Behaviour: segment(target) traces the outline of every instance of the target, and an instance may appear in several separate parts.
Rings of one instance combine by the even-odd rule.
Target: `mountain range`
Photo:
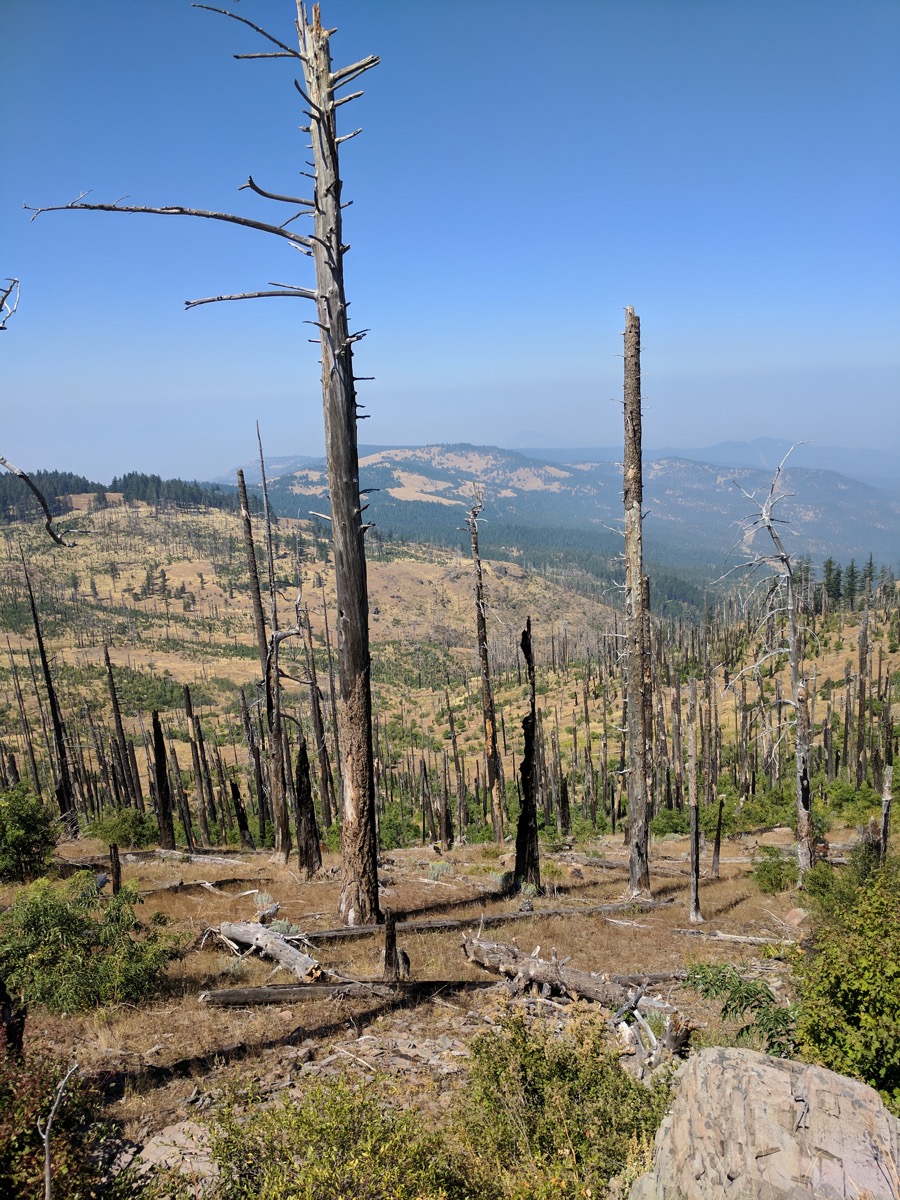
[[[616,557],[621,548],[622,486],[619,448],[515,450],[465,444],[423,446],[360,446],[361,485],[368,490],[369,516],[382,533],[452,544],[465,540],[464,519],[477,489],[484,499],[482,544],[516,555],[541,546]],[[763,498],[771,486],[774,470],[791,446],[771,438],[686,450],[667,449],[646,451],[644,473],[645,540],[647,557],[658,562],[716,570],[738,559],[728,557],[742,536],[741,522],[755,512],[748,495]],[[777,510],[789,549],[820,562],[830,556],[842,561],[874,555],[879,562],[895,565],[900,553],[900,493],[873,485],[873,480],[895,480],[893,456],[885,452],[854,452],[806,445],[795,447],[781,476]],[[327,477],[324,460],[310,456],[280,456],[267,462],[268,487],[274,511],[291,517],[327,513]],[[818,462],[865,469],[868,480],[857,479]],[[247,467],[248,483],[259,483],[259,468]]]

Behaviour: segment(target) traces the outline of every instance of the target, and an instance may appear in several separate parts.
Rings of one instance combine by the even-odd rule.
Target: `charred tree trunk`
[[[308,674],[310,683],[310,699],[312,723],[312,730],[315,741],[318,769],[320,806],[323,827],[327,829],[332,825],[334,808],[333,780],[330,765],[321,703],[322,699],[319,688],[312,632],[308,607],[304,612],[304,641]]]
[[[336,122],[336,90],[378,63],[375,56],[333,73],[331,69],[328,31],[322,26],[317,5],[311,23],[300,4],[298,26],[309,112],[315,189],[312,249],[316,278],[316,300],[321,349],[322,387],[337,596],[339,669],[341,694],[342,806],[341,844],[343,871],[340,912],[348,926],[380,921],[377,876],[377,837],[375,808],[367,576],[362,514],[367,507],[362,498],[359,476],[357,429],[358,412],[351,347],[362,335],[349,331],[343,269],[342,202]]]
[[[484,505],[478,496],[466,520],[470,535],[475,584],[476,626],[477,644],[481,670],[482,700],[482,710],[487,768],[487,784],[491,798],[491,816],[494,842],[502,842],[504,833],[503,822],[502,778],[498,746],[495,711],[488,652],[482,568],[478,539],[478,517]]]
[[[176,849],[175,840],[165,743],[158,712],[154,710],[152,714],[155,778],[157,805],[157,817],[160,833],[160,846],[164,849],[172,850]]]
[[[692,924],[701,923],[703,919],[700,908],[699,897],[700,851],[699,811],[697,787],[697,747],[696,742],[697,706],[696,681],[692,678],[690,682],[688,738],[688,792],[690,816],[690,914],[689,919]]]
[[[516,837],[516,851],[514,875],[516,888],[520,889],[523,883],[529,883],[540,889],[540,870],[537,822],[537,777],[539,766],[536,750],[536,692],[535,669],[531,635],[531,620],[529,616],[521,638],[521,649],[526,665],[529,690],[529,711],[522,721],[525,747],[520,772],[522,797]]]
[[[642,430],[640,352],[640,321],[630,306],[626,309],[624,406],[625,611],[627,658],[627,719],[629,838],[630,843],[629,890],[632,897],[650,897],[649,850],[649,832],[650,796],[647,783],[651,773],[650,730],[648,725],[651,697],[650,673],[651,663],[646,637],[649,614],[647,610],[647,585],[643,570],[642,543]]]
[[[306,739],[301,733],[296,762],[295,781],[296,810],[295,819],[299,868],[305,873],[306,879],[310,879],[321,867],[322,863],[321,847],[310,780],[310,767]]]
[[[55,791],[58,806],[68,837],[78,838],[78,823],[75,792],[70,767],[64,726],[46,652],[30,579],[26,568],[24,573],[30,608],[38,648],[41,667],[48,699],[56,758],[57,773]]]

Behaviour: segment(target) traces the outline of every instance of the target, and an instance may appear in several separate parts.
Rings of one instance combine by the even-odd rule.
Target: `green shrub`
[[[378,1083],[354,1083],[338,1078],[316,1086],[301,1100],[284,1099],[281,1104],[267,1109],[259,1108],[260,1096],[254,1092],[230,1097],[216,1115],[211,1149],[220,1174],[211,1195],[222,1200],[388,1200],[470,1200],[494,1194],[484,1181],[476,1187],[465,1163],[440,1134],[428,1130],[416,1114],[395,1110],[378,1097]]]
[[[491,1177],[499,1180],[506,1196],[563,1199],[603,1194],[609,1180],[645,1158],[670,1099],[669,1078],[658,1078],[647,1088],[624,1070],[608,1044],[605,1024],[589,1017],[574,1023],[563,1037],[529,1025],[519,1014],[504,1018],[499,1030],[481,1035],[472,1045],[470,1080],[459,1112],[462,1134]]]
[[[900,899],[900,864],[895,858],[880,868],[868,871],[862,882],[850,887],[837,878],[825,885],[824,870],[817,869],[816,899],[820,918],[812,952],[798,963],[798,1044],[803,1055],[836,1071],[858,1077],[878,1090],[894,1112],[900,1114]],[[856,872],[868,870],[861,855]]]
[[[760,857],[753,868],[752,876],[762,892],[770,894],[782,892],[796,885],[798,876],[798,869],[796,861],[785,857],[777,847],[763,846],[759,848]]]
[[[763,981],[747,979],[731,964],[697,964],[688,971],[684,983],[706,998],[722,1000],[721,1014],[724,1021],[736,1021],[751,1018],[737,1030],[735,1037],[738,1044],[749,1044],[770,1054],[788,1056],[794,1048],[796,1012],[793,1007],[780,1004],[771,990]]]
[[[89,830],[90,835],[104,841],[108,845],[115,844],[123,847],[136,848],[146,847],[159,841],[159,828],[157,822],[150,814],[141,813],[137,808],[127,807],[103,817],[92,824]]]
[[[81,871],[61,886],[40,879],[19,895],[12,907],[0,916],[0,974],[10,990],[20,994],[28,1003],[39,1003],[56,1012],[73,1012],[107,1003],[141,1001],[160,984],[166,965],[181,952],[177,938],[153,928],[144,932],[133,911],[140,899],[134,885],[123,886],[119,895],[101,903],[92,873]]]
[[[39,1120],[44,1128],[57,1095],[58,1088],[72,1064],[26,1043],[24,1056],[21,1060],[0,1056],[0,1195],[27,1198],[44,1196],[44,1146],[36,1125]],[[110,1168],[120,1147],[111,1128],[100,1120],[102,1099],[98,1087],[77,1072],[69,1077],[51,1126],[51,1178],[54,1197],[81,1200],[94,1197],[110,1200],[136,1194],[132,1189],[135,1180],[129,1170],[111,1179]]]
[[[686,835],[690,832],[690,812],[688,808],[676,809],[661,808],[650,821],[650,832],[657,837],[662,837],[672,833]]]
[[[56,820],[39,798],[30,794],[22,784],[0,793],[0,879],[26,882],[42,874],[49,863],[59,835]]]

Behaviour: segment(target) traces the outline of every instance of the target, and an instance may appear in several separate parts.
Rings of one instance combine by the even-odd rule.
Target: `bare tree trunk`
[[[476,625],[477,644],[481,669],[482,699],[482,709],[487,767],[487,783],[491,797],[491,814],[494,842],[502,842],[504,833],[503,823],[502,777],[498,747],[494,701],[490,673],[487,639],[482,567],[479,550],[477,521],[484,504],[478,496],[466,520],[470,534],[475,583]]]
[[[692,924],[703,923],[699,900],[700,846],[699,813],[697,787],[697,748],[696,744],[697,704],[696,679],[692,678],[690,682],[688,736],[688,792],[690,816],[690,914],[689,919]]]
[[[649,852],[649,819],[651,799],[647,785],[651,770],[650,735],[647,718],[650,707],[650,656],[646,636],[649,614],[645,606],[648,594],[643,571],[642,544],[642,432],[640,354],[640,322],[630,305],[626,310],[624,408],[625,607],[627,674],[626,688],[627,694],[628,792],[630,845],[629,890],[632,897],[650,897]]]
[[[79,831],[74,789],[71,774],[64,726],[46,652],[40,624],[29,575],[26,568],[24,574],[43,676],[48,698],[54,742],[56,752],[57,774],[55,789],[57,802],[68,836],[77,839]]]
[[[309,880],[322,866],[321,848],[312,794],[308,753],[305,737],[301,734],[296,761],[295,784],[296,806],[295,822],[297,837],[297,848],[299,866]]]
[[[310,682],[310,697],[313,733],[315,741],[319,778],[319,793],[323,828],[328,829],[332,824],[334,807],[333,784],[321,704],[309,611],[307,607],[304,611],[305,637],[304,641],[308,673]]]
[[[314,236],[312,246],[316,278],[316,300],[321,347],[322,386],[337,595],[340,686],[341,690],[342,808],[341,841],[343,872],[340,912],[348,926],[380,921],[377,878],[377,840],[374,783],[367,577],[362,515],[366,507],[360,489],[357,441],[358,408],[353,370],[352,345],[362,335],[349,332],[344,284],[341,181],[339,172],[335,90],[378,62],[374,57],[332,74],[328,32],[321,23],[317,5],[310,24],[302,4],[298,2],[298,30],[310,120],[315,188]]]
[[[164,849],[175,850],[175,842],[165,744],[158,711],[154,710],[152,714],[152,721],[157,809],[157,817],[160,833],[160,846]]]
[[[539,768],[535,742],[536,738],[536,692],[535,669],[531,635],[531,620],[529,616],[521,638],[521,647],[527,670],[529,693],[529,711],[522,721],[525,746],[520,771],[522,790],[521,808],[517,826],[515,867],[514,872],[515,884],[518,890],[526,882],[540,889],[540,868],[537,823],[537,791],[536,782]]]

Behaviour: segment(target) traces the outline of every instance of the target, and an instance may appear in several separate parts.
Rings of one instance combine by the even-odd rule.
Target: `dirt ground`
[[[123,879],[137,884],[142,894],[141,920],[160,912],[185,941],[185,956],[171,966],[164,991],[152,1004],[116,1006],[81,1015],[52,1016],[36,1011],[28,1018],[32,1035],[102,1079],[110,1099],[109,1115],[121,1124],[126,1137],[139,1144],[175,1123],[200,1119],[226,1085],[252,1077],[270,1093],[293,1088],[305,1077],[345,1070],[388,1074],[421,1106],[444,1108],[464,1070],[468,1044],[506,1002],[504,985],[465,958],[461,945],[466,929],[477,929],[480,914],[517,913],[521,898],[502,894],[501,875],[513,865],[512,845],[459,847],[441,855],[429,845],[388,852],[380,861],[381,903],[404,919],[453,918],[467,921],[464,929],[398,932],[398,943],[409,955],[413,980],[447,980],[447,987],[419,1002],[347,997],[259,1007],[215,1007],[198,998],[202,992],[219,988],[295,982],[293,975],[256,955],[238,958],[211,932],[223,921],[254,920],[259,891],[279,901],[281,917],[308,933],[335,928],[340,881],[337,856],[328,856],[320,874],[303,883],[294,869],[273,865],[266,852],[215,855],[200,863],[123,853]],[[533,912],[484,931],[487,938],[570,959],[573,968],[619,974],[677,971],[699,961],[728,961],[762,973],[777,992],[788,972],[784,963],[764,957],[761,945],[711,939],[714,932],[778,940],[803,936],[786,918],[797,906],[796,894],[764,895],[749,876],[757,843],[790,845],[790,831],[730,839],[722,844],[720,879],[709,880],[709,852],[704,856],[701,895],[705,936],[690,935],[688,918],[688,841],[672,837],[654,843],[652,860],[653,893],[660,905],[643,911],[627,906],[606,914],[584,912],[592,907],[626,900],[627,852],[619,838],[601,837],[590,844],[541,855],[546,894],[533,899]],[[383,936],[380,932],[355,939],[315,942],[311,951],[324,969],[360,979],[379,979],[383,968]],[[713,1038],[717,1024],[714,1008],[674,982],[655,992],[701,1026],[696,1037]],[[83,840],[61,846],[61,857],[71,860],[104,853],[102,844]],[[573,859],[602,859],[603,867]],[[561,908],[566,915],[541,916]]]

